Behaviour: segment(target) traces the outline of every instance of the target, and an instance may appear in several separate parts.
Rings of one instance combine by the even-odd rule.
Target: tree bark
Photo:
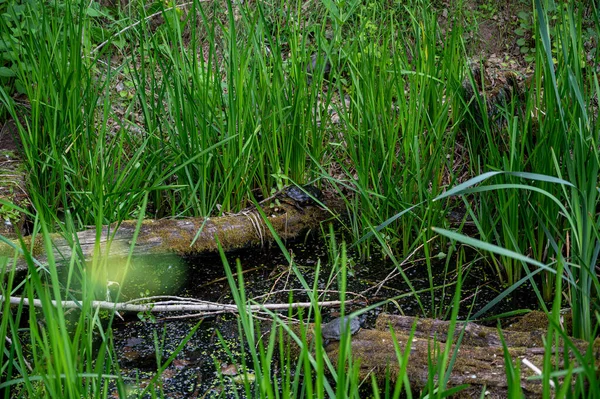
[[[122,257],[128,256],[131,246],[133,255],[162,255],[167,254],[192,255],[218,251],[217,238],[225,252],[239,249],[272,244],[273,237],[267,225],[256,209],[250,209],[237,214],[210,218],[143,220],[134,245],[133,241],[138,221],[128,221],[103,227],[102,231],[98,233],[95,229],[78,232],[75,236],[67,238],[57,235],[52,235],[52,257],[58,261],[68,261],[73,255],[74,242],[78,242],[83,258],[90,260],[97,251],[99,256]],[[335,198],[322,201],[328,208],[327,210],[316,206],[307,206],[300,210],[284,202],[273,208],[266,207],[264,211],[271,226],[282,240],[294,239],[319,227],[321,223],[334,218],[335,214],[343,208],[343,203]],[[42,239],[38,237],[32,245],[27,236],[24,240],[25,245],[41,263],[46,263],[47,257]],[[3,242],[0,246],[0,255],[12,256],[15,249]],[[21,259],[16,266],[18,270],[27,269],[27,264]]]
[[[427,385],[431,363],[435,363],[446,349],[446,345],[449,323],[437,320],[382,314],[378,317],[375,330],[361,330],[352,337],[350,343],[353,363],[359,362],[359,379],[364,379],[373,374],[382,382],[388,374],[394,382],[400,371],[400,363],[396,354],[394,339],[398,344],[401,354],[406,350],[413,325],[416,329],[411,341],[406,373],[413,391]],[[484,388],[488,391],[487,397],[506,397],[507,387],[507,378],[505,372],[505,357],[497,329],[470,323],[458,323],[455,327],[455,332],[448,357],[451,358],[456,350],[456,356],[448,382],[448,387],[470,384],[470,388],[457,397],[469,397],[478,396]],[[536,373],[521,363],[525,358],[542,370],[545,349],[542,340],[547,329],[535,329],[531,331],[502,331],[513,364],[519,363],[522,390],[531,397],[539,397],[543,391],[541,379],[527,380]],[[328,356],[336,369],[339,356],[340,342],[330,342],[325,349]],[[592,344],[597,366],[600,366],[600,337]],[[584,353],[590,344],[582,340],[570,339],[580,352]],[[553,356],[553,367],[563,367],[554,363],[554,359],[563,359],[564,343],[560,347],[552,349],[561,353],[557,356]],[[570,364],[577,368],[577,362],[572,352],[569,352]],[[457,350],[456,342],[464,327],[464,336]]]

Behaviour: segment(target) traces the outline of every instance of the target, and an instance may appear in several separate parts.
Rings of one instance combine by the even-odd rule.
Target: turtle
[[[314,205],[316,200],[320,200],[322,197],[322,193],[319,189],[314,186],[310,185],[306,185],[301,187],[297,186],[288,186],[283,189],[278,196],[280,200],[291,204],[301,211],[303,206]]]
[[[311,57],[310,63],[306,66],[307,78],[307,83],[310,85],[312,82],[313,74],[319,73],[322,68],[323,78],[327,79],[329,77],[331,70],[331,63],[329,59],[325,54],[313,53]]]
[[[361,328],[362,322],[360,318],[356,317],[344,316],[346,317],[339,317],[321,326],[321,332],[323,339],[323,345],[327,346],[330,340],[339,341],[347,328],[351,336],[358,332]]]

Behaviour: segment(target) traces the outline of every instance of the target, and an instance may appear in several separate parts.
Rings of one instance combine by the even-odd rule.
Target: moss
[[[491,397],[501,397],[505,385],[504,366],[504,353],[495,329],[468,323],[465,329],[464,338],[459,349],[453,344],[448,351],[459,354],[454,360],[449,386],[456,386],[467,383],[480,388],[487,385]],[[400,370],[389,327],[394,322],[407,326],[406,332],[398,326],[394,335],[403,353],[409,338],[410,327],[416,318],[399,318],[389,315],[379,315],[377,323],[377,330],[361,330],[351,338],[352,362],[360,362],[360,380],[373,375],[382,382],[388,374],[393,381],[397,378]],[[412,388],[424,387],[429,377],[428,373],[431,359],[442,353],[447,348],[445,343],[449,323],[433,319],[419,319],[416,334],[412,339],[411,349],[407,372]],[[505,337],[509,343],[509,354],[513,362],[517,362],[525,356],[534,364],[543,365],[544,351],[542,337],[547,328],[538,329],[539,324],[529,325],[529,331],[504,330]],[[522,369],[524,391],[538,395],[541,391],[541,383],[525,379],[534,373],[528,369]],[[338,342],[332,342],[324,350],[336,369],[341,347]],[[586,350],[588,343],[573,339],[574,344],[582,351]],[[312,341],[312,328],[308,328],[307,338],[310,345]],[[600,347],[600,339],[598,339],[595,347]],[[552,361],[562,361],[559,357]],[[299,336],[297,327],[293,328]],[[290,340],[291,346],[295,346],[294,342]],[[600,354],[600,350],[593,352]]]

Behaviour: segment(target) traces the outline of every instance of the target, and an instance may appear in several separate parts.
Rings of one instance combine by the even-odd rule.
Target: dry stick
[[[532,363],[526,358],[522,358],[522,363],[533,371],[536,375],[540,376],[542,375],[542,371],[536,366]],[[555,383],[550,378],[549,382],[550,386],[554,389],[555,389]]]
[[[32,366],[30,364],[27,360],[23,358],[24,359],[22,359],[24,363],[30,372],[34,371],[33,370]],[[5,336],[5,340],[7,341],[9,349],[12,345],[12,340],[7,336]]]
[[[400,273],[397,268],[389,273],[381,282],[361,292],[361,294],[365,294],[373,289],[377,288],[374,295],[376,296],[385,283],[391,279],[395,278]],[[425,244],[421,244],[402,261],[398,267],[404,266]],[[428,243],[438,236],[436,236],[426,242]]]
[[[199,286],[197,287],[200,288],[204,288],[210,285],[215,284],[222,281],[226,281],[227,277],[225,276],[223,277],[217,278],[210,281]],[[249,273],[260,269],[266,266],[257,266],[252,268],[246,269],[241,272],[243,274]],[[237,277],[239,273],[235,272],[237,273],[233,273],[233,277]]]
[[[267,298],[272,295],[284,293],[295,292],[308,292],[304,289],[295,289],[283,289],[275,291],[271,291],[267,293],[263,294],[257,296],[252,298],[252,301],[256,302],[260,299]],[[332,290],[326,289],[328,290],[316,290],[319,296],[327,294],[338,294],[342,292],[338,290]],[[361,294],[348,291],[346,291],[346,295],[350,295],[358,298],[362,298],[362,301],[367,301],[367,299],[363,296]],[[360,299],[356,299],[351,301],[356,303]]]
[[[267,293],[263,295],[266,299],[267,300],[273,295],[273,291],[278,283],[285,274],[286,278],[285,283],[283,289],[286,290],[287,284],[289,280],[289,276],[291,275],[291,270],[293,265],[293,261],[289,263],[289,267],[284,272],[280,273],[279,274],[276,278],[270,289]]]
[[[214,316],[227,313],[231,313],[231,311],[218,311],[220,312],[202,313],[194,313],[172,316],[164,316],[158,320],[165,320],[186,319],[195,318],[199,317]],[[279,318],[296,324],[299,322],[293,318],[282,315],[279,315]],[[255,319],[262,320],[266,320],[273,321],[272,317],[262,317],[255,313],[253,316]],[[268,315],[270,314],[266,312],[263,312],[260,314],[265,313]]]
[[[123,303],[118,303],[106,301],[92,301],[91,306],[96,309],[106,309],[127,312],[176,312],[183,311],[206,312],[238,312],[238,306],[231,304],[221,304],[203,301],[185,300],[175,297],[177,300],[143,304],[139,304],[127,302]],[[256,312],[264,309],[275,310],[286,310],[292,308],[307,308],[313,306],[311,302],[297,302],[299,303],[277,304],[249,305],[245,309]],[[18,305],[42,307],[42,301],[38,299],[31,301],[27,298],[0,296],[0,303],[5,301],[7,297],[12,305]],[[60,303],[63,308],[81,308],[81,302],[75,301],[61,301]],[[329,306],[333,307],[341,305],[341,301],[326,301],[322,302],[317,302],[317,305],[326,307]],[[53,306],[57,307],[57,301],[53,300],[51,302]],[[349,304],[355,302],[351,300],[345,302]]]

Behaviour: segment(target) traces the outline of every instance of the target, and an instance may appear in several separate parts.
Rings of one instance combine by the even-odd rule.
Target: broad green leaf
[[[0,67],[0,77],[13,77],[17,74],[11,69],[6,67]]]

